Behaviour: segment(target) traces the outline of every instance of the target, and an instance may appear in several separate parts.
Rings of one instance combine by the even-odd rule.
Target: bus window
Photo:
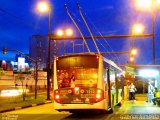
[[[59,88],[72,87],[72,88],[75,87],[93,87],[97,86],[98,74],[98,63],[97,56],[93,55],[89,56],[79,56],[63,57],[58,59],[57,62],[57,72],[58,86]]]
[[[110,86],[113,91],[116,87],[115,84],[116,81],[114,80],[116,79],[115,75],[115,71],[110,71]]]

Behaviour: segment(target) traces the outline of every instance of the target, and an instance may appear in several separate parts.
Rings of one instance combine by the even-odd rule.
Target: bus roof
[[[92,52],[88,53],[90,52],[84,52],[82,53],[74,53],[66,54],[62,56],[58,56],[61,57],[73,56],[82,55],[101,55],[101,56],[103,55]],[[123,70],[115,63],[115,62],[104,57],[103,56],[103,60],[107,63],[121,71]]]
[[[82,53],[74,53],[66,54],[58,57],[61,57],[72,56],[83,55],[98,55],[92,52],[88,53],[90,52],[84,52]]]
[[[103,56],[104,61],[114,67],[121,71],[123,70],[115,63],[115,62],[104,57]]]

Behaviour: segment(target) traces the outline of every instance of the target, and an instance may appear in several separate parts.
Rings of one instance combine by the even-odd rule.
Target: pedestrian
[[[155,92],[153,85],[152,86],[151,81],[149,81],[148,84],[148,89],[147,98],[146,102],[151,102],[154,97],[154,90]]]
[[[154,98],[152,100],[153,104],[156,105],[157,99],[156,95],[157,89],[156,87],[154,93]]]
[[[129,87],[129,100],[135,100],[135,95],[136,89],[134,84],[132,82]]]

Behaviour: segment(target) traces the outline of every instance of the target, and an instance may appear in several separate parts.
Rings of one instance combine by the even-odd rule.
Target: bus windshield
[[[57,72],[58,86],[59,88],[74,87],[96,87],[97,85],[97,81],[98,75],[97,77],[98,71],[98,60],[95,55],[90,56],[86,56],[86,55],[84,56],[77,56],[63,57],[58,59],[57,62]]]

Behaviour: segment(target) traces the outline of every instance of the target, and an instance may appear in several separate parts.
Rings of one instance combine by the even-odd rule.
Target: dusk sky
[[[82,19],[79,14],[76,3],[77,1],[80,5],[85,18],[93,34],[97,36],[104,35],[102,36],[113,35],[122,35],[131,34],[132,25],[136,23],[140,23],[144,25],[145,29],[143,34],[151,34],[151,13],[146,11],[137,11],[134,5],[134,0],[77,0],[79,1],[73,0],[48,0],[52,6],[52,33],[55,33],[57,29],[61,28],[64,29],[70,26],[74,31],[74,36],[80,36],[76,28],[68,16],[65,10],[64,5],[66,3],[71,14],[83,32],[84,35],[88,36],[90,35],[86,28]],[[8,49],[16,49],[21,51],[27,54],[29,53],[29,41],[32,35],[38,34],[43,35],[48,35],[48,14],[40,14],[36,13],[35,9],[36,3],[41,0],[0,0],[0,50],[4,47]],[[152,36],[147,38],[135,38],[135,46],[139,52],[136,58],[136,63],[143,64],[152,64]],[[110,46],[106,46],[107,51],[127,51],[131,49],[131,38],[125,38],[121,39],[106,39]],[[156,55],[156,64],[160,63],[160,44],[159,40],[160,37],[159,30],[160,32],[159,15],[160,10],[156,9],[155,20],[155,33]],[[110,59],[114,58],[116,62],[121,63],[126,63],[129,56],[123,55],[110,55]],[[5,55],[0,51],[0,60],[14,60],[15,54],[17,53],[9,52]],[[102,44],[106,44],[103,39],[99,40]],[[114,57],[119,57],[116,60]]]

